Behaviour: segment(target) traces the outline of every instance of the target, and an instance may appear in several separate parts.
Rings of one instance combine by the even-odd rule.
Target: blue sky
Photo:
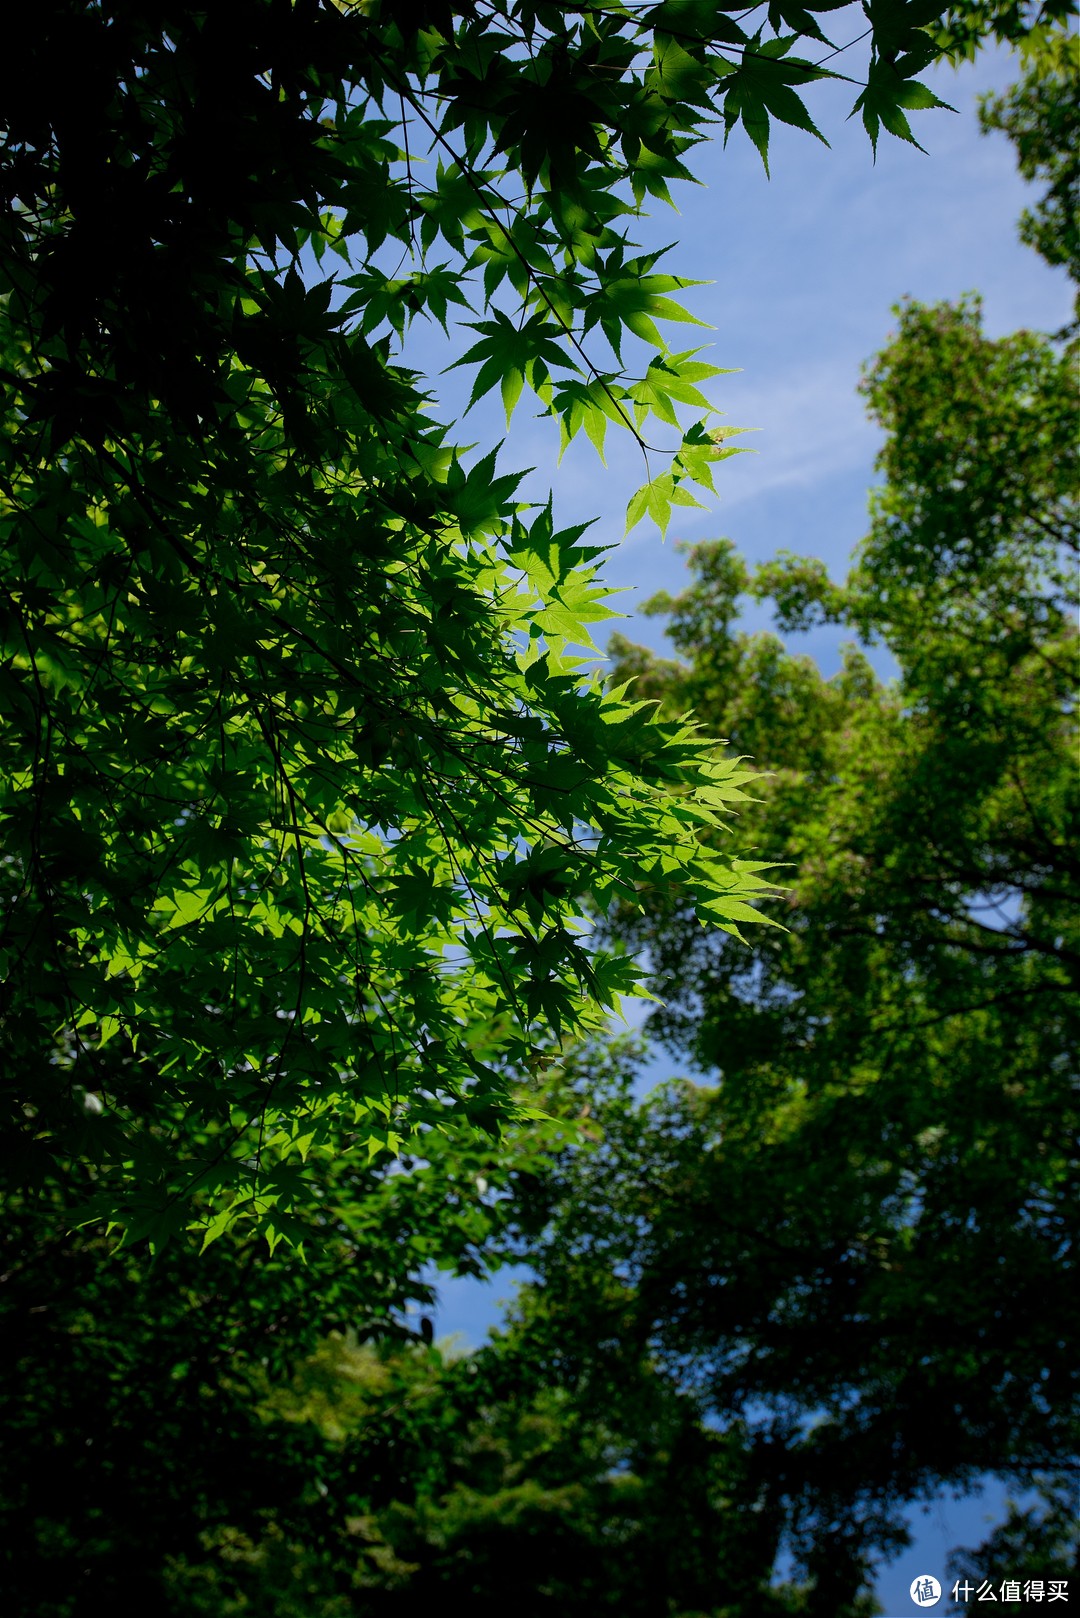
[[[730,424],[754,428],[753,453],[732,458],[718,469],[719,502],[709,511],[681,513],[665,544],[643,524],[607,558],[606,580],[630,592],[615,604],[632,616],[616,628],[664,651],[662,621],[634,616],[636,605],[660,588],[678,592],[688,575],[674,542],[726,535],[753,561],[785,549],[820,556],[840,576],[863,533],[878,437],[855,390],[861,365],[885,343],[891,328],[891,306],[906,294],[926,302],[980,291],[989,333],[1060,328],[1071,315],[1071,287],[1018,242],[1015,223],[1028,195],[1005,137],[979,135],[975,106],[978,92],[1001,88],[1017,75],[1011,57],[998,51],[963,69],[926,75],[938,95],[959,110],[914,115],[914,127],[928,154],[883,136],[876,165],[859,121],[845,121],[855,91],[846,85],[814,87],[810,108],[832,149],[797,131],[774,127],[770,181],[745,135],[698,150],[692,165],[705,184],[677,191],[678,215],[664,208],[635,234],[645,248],[678,241],[666,264],[672,272],[711,282],[685,295],[693,312],[715,329],[668,328],[674,347],[710,344],[706,358],[739,374],[717,378],[711,393]],[[586,442],[575,443],[557,467],[557,438],[550,424],[532,419],[523,403],[501,454],[502,467],[535,467],[523,489],[537,500],[553,490],[556,518],[565,524],[597,517],[596,538],[619,542],[627,500],[644,477],[640,456],[630,441],[610,443],[606,469]],[[1003,1511],[1003,1492],[992,1484],[981,1497],[939,1500],[910,1515],[915,1545],[879,1577],[878,1592],[890,1615],[915,1612],[907,1590],[916,1573],[935,1573],[944,1584],[946,1553],[957,1544],[977,1544]],[[500,1315],[499,1301],[512,1291],[513,1271],[490,1283],[444,1282],[435,1328],[474,1344]],[[456,436],[486,444],[506,432],[497,401],[483,401]],[[826,629],[800,639],[829,672],[837,665],[840,635]],[[470,386],[461,371],[438,383],[445,416],[459,410]],[[664,1077],[678,1066],[659,1052],[643,1075],[643,1084]],[[757,607],[746,623],[764,626],[766,609]],[[848,38],[836,20],[834,38]]]

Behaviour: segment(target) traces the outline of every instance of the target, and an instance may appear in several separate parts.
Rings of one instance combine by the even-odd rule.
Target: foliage
[[[7,1167],[15,1184],[41,1185],[76,1158],[93,1164],[96,1186],[80,1217],[110,1219],[159,1245],[191,1219],[213,1240],[238,1218],[277,1241],[300,1242],[312,1187],[347,1133],[376,1155],[442,1126],[450,1109],[492,1128],[509,1105],[507,1072],[529,1058],[538,1037],[595,1028],[636,978],[631,962],[597,955],[582,936],[592,907],[632,897],[637,879],[693,887],[710,919],[735,930],[767,888],[757,869],[713,852],[697,835],[738,799],[742,769],[716,760],[695,730],[607,693],[572,651],[609,612],[582,526],[558,531],[550,510],[522,508],[493,448],[468,464],[428,413],[428,386],[402,363],[407,323],[471,313],[477,393],[498,385],[510,414],[526,386],[568,436],[696,413],[632,512],[660,521],[728,453],[698,386],[713,369],[662,339],[657,323],[690,318],[671,295],[686,283],[635,252],[622,222],[678,177],[716,102],[766,150],[769,115],[808,126],[797,90],[832,74],[792,49],[824,40],[814,10],[773,5],[755,34],[715,7],[603,8],[243,4],[221,8],[66,0],[28,12],[4,69],[3,380],[4,1019]],[[896,58],[873,92],[898,107],[937,48],[920,29],[935,7],[897,1],[879,6],[869,48]],[[624,339],[656,351],[646,365],[623,359]]]
[[[932,25],[930,30],[936,42],[955,60],[972,60],[989,35],[1020,53],[1025,65],[1045,63],[1048,51],[1051,57],[1057,53],[1060,43],[1067,38],[1076,12],[1075,0],[965,0],[950,9],[940,23]]]
[[[661,337],[659,325],[691,318],[672,294],[688,283],[635,250],[627,231],[647,197],[665,198],[717,107],[766,153],[770,117],[814,128],[798,92],[837,72],[797,52],[827,45],[818,19],[834,8],[773,4],[748,16],[689,0],[649,8],[342,4],[256,0],[200,10],[169,0],[62,0],[27,11],[3,68],[0,366],[6,413],[0,450],[4,1044],[5,1168],[9,1184],[39,1187],[84,1160],[94,1172],[81,1220],[108,1220],[157,1247],[190,1222],[211,1241],[238,1219],[276,1242],[301,1243],[319,1176],[346,1139],[377,1157],[442,1127],[455,1109],[484,1130],[515,1111],[509,1088],[541,1039],[594,1031],[638,977],[633,963],[589,944],[590,915],[648,882],[695,894],[704,918],[735,933],[769,890],[760,869],[699,836],[741,800],[742,766],[718,759],[695,728],[604,689],[588,663],[589,625],[611,614],[596,568],[603,549],[514,497],[520,475],[497,468],[495,446],[471,461],[430,415],[429,384],[404,363],[409,326],[462,314],[477,339],[457,362],[475,368],[474,397],[499,386],[509,417],[527,389],[568,440],[583,428],[599,449],[608,424],[675,435],[629,515],[660,523],[733,451],[699,387],[715,369]],[[927,0],[877,0],[871,11],[863,118],[907,135],[905,108],[935,103],[915,77],[941,50],[924,30],[941,10]]]
[[[527,390],[568,440],[583,429],[600,450],[609,424],[630,429],[653,462],[628,517],[664,524],[734,449],[700,388],[716,370],[660,333],[691,316],[672,295],[688,284],[630,241],[633,216],[689,172],[685,159],[718,110],[728,133],[741,123],[766,158],[771,117],[817,133],[800,93],[838,73],[821,24],[836,2],[733,12],[698,0],[668,0],[639,14],[625,7],[255,0],[201,10],[170,0],[56,0],[23,13],[1,71],[5,198],[0,234],[2,748],[5,1177],[14,1186],[45,1186],[84,1161],[93,1177],[79,1220],[106,1220],[157,1247],[190,1222],[212,1241],[238,1220],[276,1243],[302,1243],[320,1176],[347,1142],[379,1159],[444,1128],[452,1112],[489,1131],[516,1112],[511,1085],[541,1039],[596,1030],[639,974],[587,941],[591,915],[649,882],[695,894],[708,921],[736,933],[769,890],[760,870],[699,836],[740,801],[745,769],[717,758],[695,728],[604,690],[588,662],[590,624],[611,616],[584,525],[559,530],[550,508],[524,507],[491,445],[473,460],[431,416],[430,383],[406,364],[411,327],[461,317],[476,339],[456,363],[475,368],[474,398],[498,386],[509,418]],[[943,49],[926,30],[943,12],[932,0],[874,0],[859,102],[868,128],[910,135],[904,109],[936,104],[916,77]]]
[[[76,1618],[106,1601],[119,1618],[141,1614],[325,1618],[406,1613],[435,1598],[468,1600],[478,1613],[498,1613],[510,1588],[524,1613],[707,1614],[715,1618],[785,1618],[814,1611],[803,1587],[770,1585],[777,1533],[775,1514],[746,1514],[760,1484],[738,1432],[709,1433],[695,1403],[647,1363],[628,1366],[608,1383],[603,1403],[584,1401],[546,1375],[523,1328],[480,1356],[463,1357],[416,1342],[368,1342],[327,1270],[315,1278],[336,1329],[312,1343],[294,1266],[253,1238],[239,1254],[228,1236],[202,1257],[174,1242],[148,1270],[127,1247],[108,1261],[97,1242],[58,1240],[5,1284],[3,1502],[0,1565],[11,1610],[53,1618]],[[861,1603],[829,1618],[863,1618],[872,1609]],[[380,1282],[368,1275],[366,1296],[378,1296]]]
[[[475,397],[498,387],[509,418],[527,392],[572,436],[674,430],[667,462],[629,512],[663,523],[731,448],[699,389],[715,372],[659,335],[684,282],[628,241],[632,218],[679,177],[714,108],[766,153],[770,116],[817,133],[797,92],[833,71],[807,60],[829,7],[622,6],[237,4],[219,8],[57,0],[19,16],[20,44],[0,59],[6,211],[0,226],[3,576],[3,1046],[8,1195],[0,1258],[3,1581],[10,1602],[48,1618],[99,1610],[343,1618],[451,1595],[501,1611],[510,1579],[528,1610],[863,1618],[868,1550],[895,1542],[889,1422],[914,1411],[915,1480],[979,1464],[1006,1424],[1015,1471],[1058,1440],[1065,1378],[1041,1288],[1057,1286],[1061,1140],[1073,870],[1039,839],[1072,813],[1060,755],[1069,721],[1048,671],[1071,650],[1057,601],[1062,371],[1033,338],[987,346],[973,312],[911,312],[878,398],[914,431],[930,409],[961,491],[975,468],[979,505],[920,509],[942,466],[897,459],[862,573],[843,591],[804,565],[767,576],[791,622],[823,609],[902,649],[906,697],[884,692],[856,656],[837,682],[730,627],[744,572],[722,547],[700,553],[701,584],[677,605],[690,670],[621,652],[635,698],[610,695],[571,653],[609,611],[585,534],[515,500],[516,475],[451,443],[407,357],[414,323],[468,317]],[[636,972],[580,930],[610,904],[686,976],[667,1025],[689,1041],[691,995],[707,990],[700,1055],[725,1059],[719,1095],[685,1089],[639,1114],[610,1078],[601,1147],[582,1155],[605,1086],[557,1048],[600,1021]],[[510,1245],[507,1226],[547,1276],[505,1337],[468,1362],[438,1353],[412,1325],[436,1264],[474,1274]],[[874,0],[860,107],[868,130],[909,135],[938,6]],[[736,801],[769,854],[807,855],[782,932],[738,955],[689,922],[689,895],[722,928],[759,918],[760,866],[730,859],[718,821]],[[778,769],[764,805],[744,804],[743,773],[680,717],[689,699]],[[958,1326],[937,1286],[990,1249],[1003,1289]],[[914,844],[944,779],[943,853],[970,863],[922,885]],[[972,885],[1021,896],[989,941],[967,904]],[[1039,33],[1027,7],[994,6],[975,31]],[[935,1417],[973,1419],[962,1453],[943,1456]],[[805,1554],[798,1584],[774,1583],[785,1532]],[[955,412],[988,366],[987,410]],[[921,342],[934,361],[893,396]],[[130,1243],[113,1251],[100,1217],[123,1224]],[[192,1220],[207,1250],[166,1239]]]
[[[1049,1500],[1025,1507],[1010,1500],[1006,1519],[978,1549],[961,1549],[949,1559],[949,1580],[961,1582],[960,1598],[965,1581],[976,1589],[988,1579],[999,1591],[1004,1580],[1015,1580],[1018,1569],[1036,1570],[1047,1594],[1052,1580],[1064,1581],[1066,1590],[1076,1574],[1076,1560],[1080,1545],[1080,1529],[1075,1508],[1075,1484],[1065,1476],[1054,1479]],[[999,1601],[1001,1614],[1022,1614],[1031,1610],[1029,1603],[1021,1601]],[[959,1601],[953,1610],[960,1611]]]
[[[6,1222],[3,1349],[2,1580],[9,1611],[58,1618],[99,1610],[103,1601],[119,1614],[162,1612],[161,1579],[168,1558],[198,1552],[201,1536],[227,1524],[235,1534],[258,1531],[270,1516],[283,1534],[305,1538],[316,1551],[327,1530],[316,1486],[320,1456],[311,1435],[296,1427],[267,1427],[258,1412],[260,1354],[302,1328],[311,1286],[254,1240],[239,1254],[227,1238],[198,1260],[192,1250],[174,1243],[152,1268],[128,1250],[110,1258],[102,1239],[65,1238],[55,1224],[50,1240],[42,1240],[38,1206],[27,1212],[15,1206]],[[339,1244],[328,1244],[326,1307],[331,1316],[348,1276]],[[380,1288],[368,1274],[367,1294],[381,1303]],[[328,1274],[333,1247],[342,1274]]]
[[[659,894],[644,920],[624,912],[615,925],[650,957],[664,1004],[652,1026],[713,1082],[679,1086],[638,1106],[618,1090],[598,1114],[603,1150],[569,1155],[549,1209],[525,1241],[543,1282],[545,1351],[572,1378],[598,1376],[615,1343],[655,1354],[724,1424],[750,1423],[770,1494],[805,1565],[855,1563],[898,1532],[897,1507],[943,1484],[962,1486],[988,1471],[1049,1490],[1055,1515],[1072,1510],[1077,1439],[1075,1224],[1080,876],[1077,860],[1075,356],[1029,333],[989,340],[972,299],[958,306],[902,306],[897,331],[863,383],[872,412],[887,432],[870,532],[843,587],[812,560],[783,556],[752,575],[728,544],[712,542],[690,552],[695,581],[681,597],[654,601],[686,663],[665,662],[619,642],[615,680],[631,674],[679,712],[689,706],[770,772],[742,822],[763,858],[792,860],[786,928],[755,933],[749,952],[702,933],[687,908]],[[773,598],[786,631],[839,621],[895,658],[898,679],[884,684],[855,644],[831,679],[775,636],[739,633],[736,602],[746,590]]]
[[[432,1302],[435,1265],[474,1275],[483,1270],[509,1173],[535,1175],[558,1137],[530,1122],[495,1142],[463,1120],[432,1137],[430,1161],[398,1160],[392,1173],[347,1146],[324,1171],[316,1207],[306,1216],[306,1265],[251,1231],[230,1231],[201,1255],[188,1243],[171,1243],[149,1263],[143,1246],[114,1248],[102,1234],[69,1230],[72,1215],[57,1194],[8,1197],[0,1246],[0,1581],[12,1610],[57,1618],[99,1610],[103,1600],[118,1612],[202,1611],[196,1598],[215,1560],[242,1563],[227,1590],[246,1588],[243,1544],[260,1543],[281,1591],[281,1613],[303,1611],[309,1589],[334,1599],[351,1585],[359,1549],[339,1493],[370,1502],[423,1475],[423,1456],[409,1463],[423,1430],[401,1417],[400,1386],[408,1383],[409,1347],[430,1340],[430,1322],[417,1313]],[[328,1415],[326,1399],[309,1421],[288,1389],[299,1374],[317,1389],[327,1338],[405,1355],[349,1456],[340,1455],[341,1421],[350,1421],[349,1376],[331,1376],[339,1416]],[[195,1569],[181,1591],[179,1564]],[[67,1188],[73,1202],[85,1193],[78,1181]]]
[[[1006,134],[1015,146],[1019,170],[1025,181],[1045,183],[1045,192],[1032,208],[1024,209],[1020,221],[1020,237],[1052,265],[1063,267],[1075,284],[1080,284],[1080,92],[1080,41],[1075,32],[1050,36],[1033,66],[1029,66],[1019,81],[1002,95],[983,97],[979,116],[984,131],[998,130]]]

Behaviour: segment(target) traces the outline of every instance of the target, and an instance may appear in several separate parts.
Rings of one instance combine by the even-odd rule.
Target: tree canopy
[[[895,336],[864,377],[864,394],[887,434],[869,533],[843,586],[812,559],[783,556],[751,573],[729,544],[713,541],[690,552],[695,581],[680,597],[655,599],[684,662],[664,661],[621,641],[614,671],[681,711],[687,704],[767,770],[742,820],[762,856],[793,860],[784,923],[734,951],[665,898],[615,922],[650,957],[664,1004],[652,1026],[707,1079],[638,1104],[616,1089],[596,1113],[603,1149],[566,1158],[565,1178],[525,1243],[542,1277],[531,1330],[568,1382],[606,1376],[605,1354],[650,1354],[700,1397],[721,1428],[751,1426],[766,1499],[784,1521],[806,1568],[831,1567],[853,1597],[863,1556],[897,1532],[899,1506],[945,1484],[964,1486],[988,1472],[1047,1491],[1048,1514],[1015,1518],[992,1544],[996,1567],[1020,1543],[1062,1552],[1063,1525],[1075,1521],[1077,1447],[1075,1219],[1080,879],[1075,853],[1078,802],[1075,354],[1029,332],[988,339],[976,299],[954,306],[902,305]],[[773,599],[780,627],[794,632],[826,617],[859,637],[831,679],[773,635],[739,632],[736,601],[745,591]],[[893,683],[875,677],[864,647],[887,647],[900,670]]]
[[[1043,195],[1021,214],[1020,237],[1050,264],[1064,268],[1074,283],[1080,286],[1080,219],[1076,201],[1080,185],[1080,119],[1075,92],[1077,41],[1067,30],[1053,30],[1030,47],[1028,64],[1020,80],[1002,95],[986,95],[980,103],[980,120],[985,131],[1002,131],[1013,141],[1023,179],[1045,185]]]
[[[1075,618],[1072,354],[1030,333],[988,339],[975,300],[956,306],[907,305],[863,387],[887,434],[870,533],[844,586],[809,559],[783,558],[752,575],[730,545],[714,541],[692,553],[694,584],[678,599],[662,599],[681,664],[616,643],[617,674],[679,713],[689,704],[765,767],[741,821],[763,857],[792,859],[782,930],[761,930],[748,946],[701,930],[688,905],[657,892],[615,923],[649,951],[666,1004],[659,1031],[718,1083],[674,1086],[638,1105],[630,1096],[631,1052],[551,1048],[545,1110],[575,1120],[582,1139],[568,1147],[530,1126],[495,1143],[446,1124],[425,1170],[388,1175],[361,1152],[325,1165],[323,1211],[304,1271],[237,1232],[198,1259],[175,1244],[150,1268],[129,1252],[106,1264],[103,1240],[59,1235],[55,1202],[13,1207],[5,1232],[7,1531],[6,1582],[35,1612],[65,1618],[92,1598],[180,1613],[392,1614],[441,1597],[499,1612],[511,1580],[524,1612],[714,1613],[725,1618],[867,1618],[872,1561],[903,1542],[900,1507],[941,1483],[963,1486],[988,1470],[1043,1489],[1046,1506],[1025,1508],[955,1565],[959,1576],[1070,1575],[1075,1453],[1075,1056],[1077,1045]],[[538,1273],[504,1335],[461,1360],[387,1332],[432,1257],[467,1268],[501,1253],[526,1257]],[[826,615],[892,650],[900,679],[883,683],[857,646],[831,679],[774,636],[741,633],[736,604],[748,588],[771,596],[787,631]],[[60,1456],[67,1487],[50,1490]]]
[[[986,339],[976,306],[907,309],[866,390],[888,436],[872,533],[846,586],[791,557],[752,576],[725,543],[697,550],[695,583],[668,611],[681,665],[618,643],[615,691],[597,676],[587,630],[610,613],[586,528],[522,503],[492,444],[474,454],[435,420],[409,327],[465,319],[474,398],[498,387],[509,417],[527,396],[570,437],[630,430],[652,462],[628,518],[663,524],[733,449],[702,391],[712,369],[659,335],[685,282],[629,240],[636,213],[685,176],[713,116],[767,153],[770,118],[816,133],[799,92],[843,71],[872,140],[933,101],[916,76],[939,53],[1014,35],[1037,64],[1060,6],[871,0],[858,73],[826,6],[607,5],[54,2],[27,11],[1,64],[0,373],[6,404],[0,468],[2,1038],[6,1199],[0,1268],[4,1591],[42,1618],[98,1609],[343,1618],[451,1595],[500,1612],[513,1575],[526,1610],[863,1618],[868,1558],[897,1541],[897,1502],[984,1468],[1048,1480],[1069,1448],[1066,1274],[1077,963],[1072,593],[1069,359],[1035,335]],[[442,1355],[407,1307],[429,1300],[431,1263],[468,1273],[525,1252],[540,1276],[505,1334],[477,1357]],[[580,1045],[642,973],[629,950],[646,941],[668,1002],[658,1029],[722,1081],[631,1103],[623,1050]],[[783,628],[825,615],[891,647],[902,679],[885,687],[856,650],[832,681],[773,639],[739,634],[735,601],[746,587],[774,597]],[[755,927],[771,861],[788,864],[782,929]],[[1056,186],[1063,171],[1044,123],[1033,165]],[[1004,1560],[1040,1525],[1014,1519],[991,1549]],[[1050,105],[1033,88],[1008,130]],[[745,750],[772,773],[748,790]]]
[[[0,226],[3,584],[3,1012],[6,1173],[32,1187],[83,1163],[93,1180],[80,1212],[160,1244],[191,1221],[211,1240],[239,1218],[276,1241],[302,1243],[323,1160],[346,1148],[382,1155],[457,1114],[483,1130],[513,1112],[512,1083],[544,1036],[594,1032],[640,974],[629,958],[594,948],[590,918],[649,883],[692,895],[704,921],[737,932],[769,890],[763,869],[703,833],[739,802],[747,773],[692,726],[604,687],[590,661],[589,625],[611,615],[586,522],[560,528],[551,507],[524,506],[490,444],[471,457],[430,414],[430,382],[405,362],[412,323],[467,324],[474,398],[498,387],[509,418],[527,392],[569,439],[583,429],[600,450],[609,425],[633,432],[651,464],[628,518],[664,524],[734,449],[701,388],[715,369],[660,333],[691,318],[674,295],[687,283],[631,242],[634,216],[680,179],[713,121],[746,131],[766,159],[771,118],[818,134],[803,96],[825,79],[851,76],[866,130],[912,139],[906,113],[939,104],[917,74],[948,48],[946,12],[931,0],[874,0],[854,48],[822,30],[838,6],[773,3],[747,13],[698,0],[580,6],[250,0],[206,9],[164,0],[57,0],[24,14],[0,78],[6,206]],[[991,33],[1059,14],[1057,0],[1032,12],[992,6],[980,27]]]

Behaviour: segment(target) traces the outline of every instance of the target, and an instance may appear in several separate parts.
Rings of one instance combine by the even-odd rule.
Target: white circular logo
[[[912,1582],[910,1586],[910,1596],[915,1605],[921,1608],[929,1608],[935,1606],[941,1597],[941,1586],[937,1579],[930,1575],[919,1575]]]

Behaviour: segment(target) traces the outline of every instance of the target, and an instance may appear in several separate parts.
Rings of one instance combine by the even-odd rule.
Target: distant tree
[[[1031,59],[1020,80],[1002,95],[987,95],[980,101],[980,122],[985,132],[1004,132],[1015,146],[1019,171],[1025,180],[1044,185],[1043,195],[1020,215],[1020,236],[1050,264],[1065,269],[1074,283],[1080,286],[1080,99],[1077,95],[1077,70],[1080,42],[1074,29],[1069,32],[1053,31],[1027,53]]]
[[[988,1581],[996,1593],[1001,1616],[1028,1614],[1033,1604],[1028,1598],[1029,1579],[1042,1585],[1043,1600],[1049,1599],[1053,1581],[1063,1582],[1066,1593],[1074,1589],[1080,1560],[1080,1537],[1077,1520],[1075,1480],[1063,1475],[1052,1480],[1044,1500],[1027,1506],[1009,1500],[1006,1518],[979,1547],[958,1549],[949,1560],[949,1593],[960,1584],[951,1611],[961,1612],[966,1601]],[[1019,1584],[1019,1599],[1008,1599]],[[1001,1590],[1006,1583],[1012,1583],[1013,1592]]]
[[[248,1273],[231,1261],[227,1238],[202,1257],[173,1243],[149,1273],[126,1251],[110,1266],[92,1246],[59,1249],[39,1271],[39,1299],[20,1336],[5,1335],[3,1493],[0,1568],[10,1610],[50,1618],[81,1618],[106,1604],[120,1618],[153,1612],[167,1618],[233,1618],[252,1611],[268,1618],[395,1618],[441,1600],[495,1618],[511,1593],[522,1614],[716,1615],[720,1618],[793,1618],[808,1611],[804,1587],[771,1585],[779,1525],[776,1511],[746,1514],[758,1488],[754,1460],[738,1432],[713,1433],[701,1424],[699,1404],[644,1361],[610,1379],[603,1404],[580,1399],[549,1376],[524,1330],[483,1355],[463,1357],[408,1341],[371,1343],[344,1321],[316,1347],[270,1373],[261,1357],[304,1338],[294,1265],[253,1252]],[[870,1618],[866,1599],[833,1609],[832,1618]]]
[[[611,1353],[652,1354],[698,1396],[720,1429],[749,1424],[769,1506],[779,1510],[823,1615],[874,1548],[894,1542],[902,1503],[990,1472],[1045,1494],[1044,1507],[1014,1516],[986,1551],[1003,1570],[1010,1546],[1042,1544],[1060,1567],[1075,1519],[1078,1456],[1075,1172],[1080,1005],[1077,561],[1076,350],[1026,332],[988,339],[975,298],[957,305],[901,306],[898,329],[863,381],[872,414],[886,431],[870,531],[843,586],[815,561],[786,555],[752,573],[725,541],[692,549],[693,584],[680,596],[655,598],[681,660],[662,659],[616,638],[613,681],[698,716],[765,771],[741,827],[761,858],[792,861],[785,928],[756,932],[749,951],[702,932],[687,906],[660,895],[644,914],[617,913],[615,928],[651,960],[662,1001],[651,1028],[709,1078],[635,1105],[617,1089],[594,1111],[603,1149],[567,1155],[550,1204],[533,1214],[525,1246],[541,1278],[531,1326],[536,1351],[570,1387],[604,1379]],[[842,623],[857,637],[831,679],[774,635],[740,632],[737,603],[746,592],[774,601],[781,631]],[[887,649],[899,670],[893,682],[876,677],[863,647]]]

